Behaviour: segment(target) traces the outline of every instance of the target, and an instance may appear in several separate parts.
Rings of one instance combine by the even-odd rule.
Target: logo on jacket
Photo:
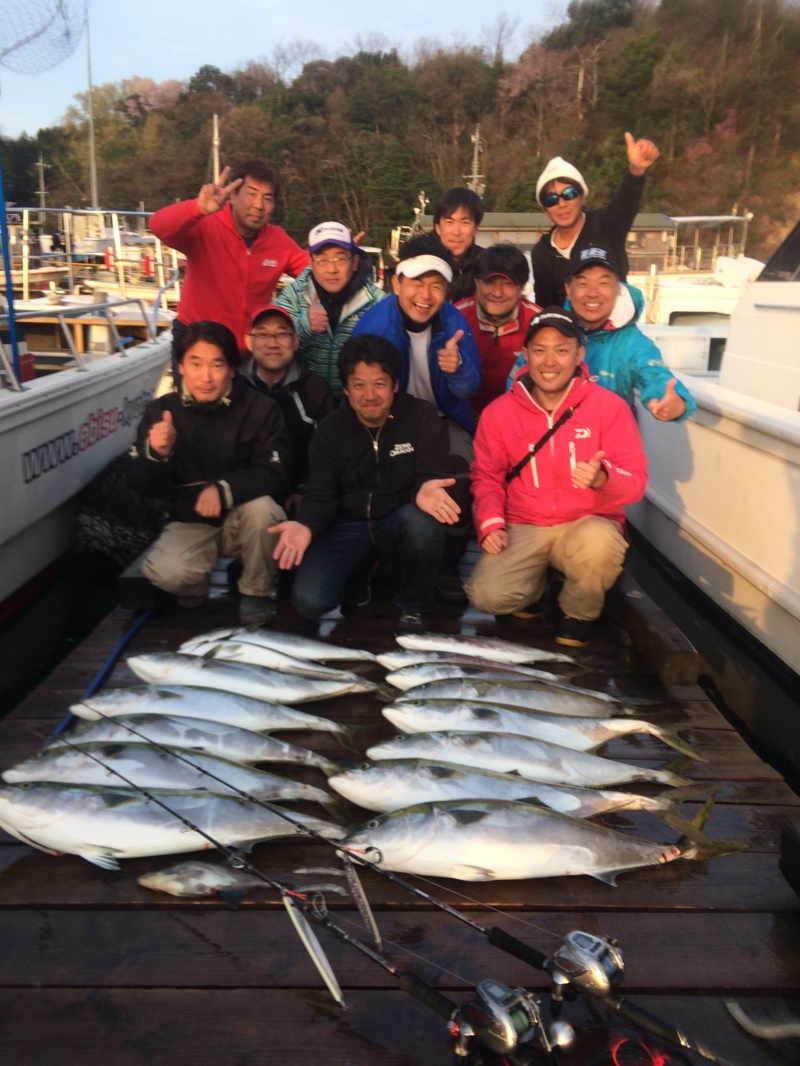
[[[389,453],[389,457],[393,457],[405,454],[409,454],[414,452],[414,446],[410,443],[397,443]]]
[[[575,439],[587,439],[591,437],[591,431],[590,427],[576,427],[574,431]]]
[[[279,452],[275,449],[273,449],[270,456],[270,462],[276,464],[280,464],[281,458]]]
[[[274,259],[265,258],[267,259],[262,260],[262,267],[275,268],[278,266],[278,261]]]

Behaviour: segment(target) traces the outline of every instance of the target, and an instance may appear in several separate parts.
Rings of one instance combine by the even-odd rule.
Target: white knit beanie
[[[576,167],[557,155],[549,161],[537,180],[536,189],[536,200],[540,203],[540,196],[542,188],[552,180],[561,179],[572,181],[578,185],[583,191],[584,196],[588,196],[588,188],[583,177]]]

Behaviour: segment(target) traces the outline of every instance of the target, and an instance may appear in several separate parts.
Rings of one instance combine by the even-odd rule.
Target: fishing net
[[[41,73],[60,63],[74,51],[81,38],[86,18],[86,0],[3,0],[3,13],[0,22],[0,64],[16,72],[27,74]]]

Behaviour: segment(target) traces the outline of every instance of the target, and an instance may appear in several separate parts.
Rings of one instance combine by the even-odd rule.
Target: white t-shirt
[[[408,331],[410,346],[409,357],[410,361],[409,376],[407,392],[411,395],[428,401],[436,407],[437,411],[441,414],[432,388],[428,358],[428,353],[431,337],[431,327],[429,326],[424,330],[417,332]]]

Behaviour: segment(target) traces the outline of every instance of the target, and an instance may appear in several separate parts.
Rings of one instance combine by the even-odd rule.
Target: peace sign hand
[[[205,215],[215,213],[222,209],[231,195],[242,183],[243,179],[241,178],[227,185],[225,183],[231,168],[226,166],[220,176],[218,184],[212,183],[202,186],[197,199],[198,209]]]

